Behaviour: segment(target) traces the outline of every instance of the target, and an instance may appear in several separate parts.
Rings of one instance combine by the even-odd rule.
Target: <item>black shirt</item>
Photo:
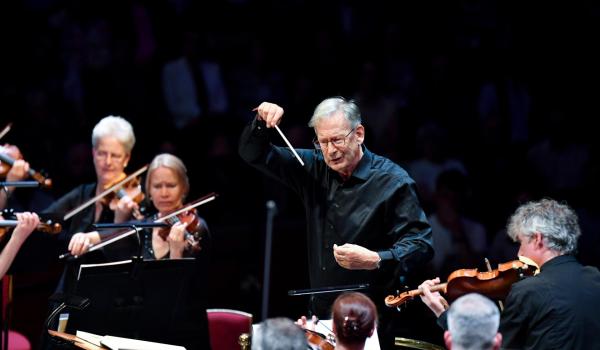
[[[431,229],[417,198],[415,183],[400,166],[363,148],[364,154],[350,178],[345,181],[327,166],[320,151],[301,149],[296,150],[306,165],[301,166],[289,149],[275,146],[269,143],[269,132],[264,123],[255,119],[244,131],[240,139],[239,152],[244,160],[261,171],[274,177],[293,189],[300,196],[305,208],[307,223],[310,283],[313,288],[361,283],[387,284],[392,276],[392,270],[398,266],[404,271],[409,271],[413,265],[427,262],[432,255]],[[378,252],[382,259],[382,268],[376,271],[368,270],[350,270],[340,267],[334,259],[333,244],[342,245],[346,243],[356,244]],[[400,263],[391,264],[385,260]]]
[[[543,264],[538,275],[514,283],[505,303],[505,308],[501,315],[499,330],[503,337],[502,349],[600,349],[600,317],[600,304],[597,299],[600,294],[600,273],[596,267],[582,266],[572,255],[563,255],[554,258]],[[442,328],[447,329],[447,312],[443,312],[437,322]]]
[[[553,258],[542,265],[540,273],[536,276],[526,279],[514,284],[506,300],[506,307],[501,316],[500,331],[503,336],[503,348],[508,349],[600,349],[600,303],[598,299],[600,295],[600,273],[596,267],[582,266],[572,255],[564,255]]]

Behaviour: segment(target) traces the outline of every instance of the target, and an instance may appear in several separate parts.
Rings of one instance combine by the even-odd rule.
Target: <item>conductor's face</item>
[[[364,128],[361,124],[352,129],[351,123],[343,116],[342,112],[338,112],[334,116],[320,120],[315,126],[316,137],[323,154],[325,162],[330,168],[337,172],[344,178],[348,178],[356,167],[362,156],[362,150],[361,145],[364,139]]]

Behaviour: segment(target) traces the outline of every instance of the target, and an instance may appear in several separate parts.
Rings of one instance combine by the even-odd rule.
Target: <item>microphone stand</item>
[[[262,305],[261,315],[263,321],[267,319],[268,315],[269,292],[270,288],[270,269],[271,261],[272,241],[273,219],[277,212],[277,208],[276,203],[272,200],[266,201],[267,213],[266,227],[265,248],[265,256],[264,263],[263,282]]]

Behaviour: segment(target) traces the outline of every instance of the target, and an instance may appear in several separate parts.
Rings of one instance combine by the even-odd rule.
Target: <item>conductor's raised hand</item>
[[[284,113],[283,108],[273,103],[266,102],[262,102],[259,106],[252,110],[257,113],[257,117],[262,120],[265,121],[267,128],[272,128],[279,124]]]

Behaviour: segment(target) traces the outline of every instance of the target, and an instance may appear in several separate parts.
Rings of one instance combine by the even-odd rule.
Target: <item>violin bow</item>
[[[149,168],[147,164],[124,179],[112,186],[103,192],[77,207],[73,209],[66,214],[63,219],[65,221],[69,219],[81,211],[105,196],[129,181],[144,172]]]
[[[165,221],[172,217],[184,212],[188,211],[192,209],[207,203],[216,199],[217,195],[216,193],[212,192],[190,203],[182,208],[156,220],[155,221],[155,222],[160,223]]]
[[[490,272],[494,270],[492,268],[489,260],[486,256],[484,259],[486,266],[486,267],[489,273]],[[504,310],[504,306],[502,301],[500,300],[498,300],[498,305],[501,312]]]
[[[0,132],[0,139],[6,135],[11,129],[12,125],[12,123],[8,123],[6,127]]]
[[[217,198],[217,194],[213,192],[208,194],[180,209],[170,214],[158,219],[153,222],[157,223],[161,223],[169,218],[202,205],[207,203]],[[99,249],[116,241],[120,240],[133,234],[138,232],[138,228],[136,228],[126,231],[124,230],[122,233],[118,234],[111,238],[94,245],[91,245],[88,250],[85,254]],[[59,256],[59,259],[62,259],[66,257],[73,256],[69,253],[66,253]],[[134,222],[131,226],[135,226]]]

